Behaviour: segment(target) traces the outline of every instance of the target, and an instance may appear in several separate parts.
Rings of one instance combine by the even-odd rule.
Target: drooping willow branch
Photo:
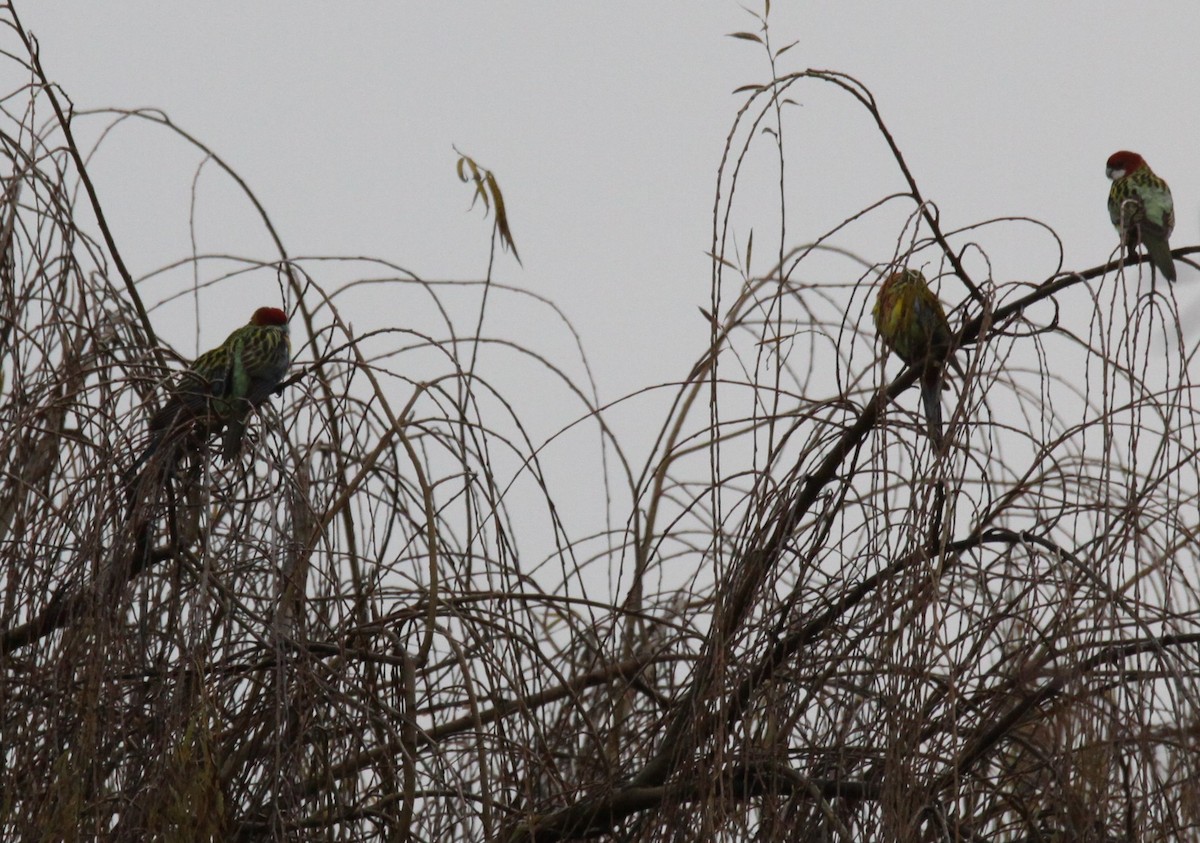
[[[805,475],[795,496],[780,498],[775,516],[763,520],[774,528],[752,540],[732,567],[732,590],[718,613],[688,686],[675,705],[656,754],[632,778],[628,786],[606,794],[589,797],[514,831],[509,843],[564,840],[610,833],[631,814],[659,807],[671,789],[663,787],[677,769],[721,725],[731,726],[745,710],[755,690],[770,681],[777,671],[839,617],[881,585],[920,561],[944,554],[955,555],[995,539],[987,530],[942,546],[936,542],[909,553],[847,591],[834,605],[776,644],[724,701],[724,719],[700,703],[711,691],[725,643],[739,627],[753,603],[753,596],[777,565],[794,529],[809,515],[824,488],[841,476],[845,459],[858,450],[878,422],[881,408],[913,385],[921,373],[910,366],[859,409],[858,414],[828,450],[816,469]],[[990,312],[971,317],[960,330],[960,347],[987,341],[988,331],[1020,317],[1027,308],[1065,289],[1149,259],[1141,257],[1133,261],[1123,258],[1080,271],[1051,276],[1025,295]],[[1024,713],[1055,692],[1062,680],[1058,679],[1016,703],[1004,722],[1018,722]],[[980,736],[954,769],[965,769],[998,740],[994,730]],[[1109,648],[1086,662],[1091,667],[1141,652],[1145,648],[1123,644]],[[1176,258],[1200,253],[1199,245],[1174,250]],[[692,376],[703,382],[707,367],[699,366]],[[710,349],[704,360],[715,360],[716,349]],[[646,798],[652,791],[658,800]]]

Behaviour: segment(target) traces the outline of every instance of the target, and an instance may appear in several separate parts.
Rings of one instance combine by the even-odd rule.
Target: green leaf
[[[728,34],[728,37],[753,41],[762,44],[763,42],[760,36],[749,32],[736,32]]]
[[[492,173],[488,171],[485,179],[494,201],[497,221],[497,230],[503,245],[511,251],[520,264],[519,254],[509,226],[505,205],[501,191]]]
[[[706,251],[704,254],[727,268],[736,272],[739,268],[724,258],[710,251]]]
[[[521,262],[511,231],[503,196],[495,176],[491,171],[481,167],[470,157],[454,149],[460,155],[455,167],[461,182],[474,184],[474,191],[471,205],[473,209],[477,201],[482,201],[485,208],[485,216],[494,206],[496,215],[495,229],[505,250],[511,250],[516,259]]]

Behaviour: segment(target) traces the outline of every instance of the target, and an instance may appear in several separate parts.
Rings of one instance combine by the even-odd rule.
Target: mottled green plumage
[[[1131,257],[1136,257],[1137,244],[1144,245],[1151,259],[1152,265],[1170,281],[1174,281],[1176,277],[1168,240],[1174,228],[1173,200],[1168,184],[1153,172],[1140,155],[1127,151],[1119,151],[1108,158],[1106,173],[1112,181],[1108,199],[1108,211],[1112,222],[1129,248]]]
[[[250,411],[268,397],[285,376],[290,360],[290,343],[285,313],[277,308],[258,308],[248,324],[236,330],[219,346],[200,355],[188,369],[178,375],[169,388],[170,396],[164,407],[152,417],[149,426],[154,435],[147,457],[170,430],[192,421],[200,422],[202,438],[225,428],[222,452],[226,459],[232,459],[238,453]]]
[[[936,443],[941,444],[942,414],[940,400],[943,367],[947,362],[961,374],[961,369],[952,354],[953,339],[943,307],[920,272],[906,269],[888,276],[880,286],[873,312],[876,328],[886,347],[908,365],[921,368],[921,393],[930,437]]]

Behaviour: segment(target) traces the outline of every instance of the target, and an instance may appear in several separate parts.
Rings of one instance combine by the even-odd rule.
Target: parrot
[[[879,288],[873,312],[875,326],[886,348],[895,353],[904,363],[921,369],[921,394],[929,436],[936,445],[941,445],[942,413],[939,394],[943,388],[943,366],[948,362],[960,376],[964,373],[952,353],[953,337],[941,303],[929,287],[923,274],[917,270],[904,269],[888,275]]]
[[[205,437],[224,428],[221,453],[227,461],[233,459],[239,452],[249,413],[266,399],[281,382],[289,367],[291,350],[286,313],[276,307],[261,307],[255,310],[248,323],[232,332],[221,345],[202,354],[185,370],[177,375],[167,389],[166,404],[153,415],[148,425],[152,438],[149,446],[137,464],[145,463],[169,433],[191,420],[202,421],[200,429]]]
[[[1175,282],[1176,276],[1168,241],[1174,226],[1173,199],[1167,183],[1155,174],[1139,154],[1124,150],[1113,153],[1107,160],[1106,175],[1112,182],[1107,203],[1111,221],[1128,245],[1130,256],[1135,257],[1138,243],[1145,245],[1153,266],[1171,282]]]

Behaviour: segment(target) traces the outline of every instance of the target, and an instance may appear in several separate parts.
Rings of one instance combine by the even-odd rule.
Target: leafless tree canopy
[[[6,839],[571,840],[1178,840],[1200,835],[1196,414],[1189,345],[1170,288],[1118,248],[1089,268],[1026,265],[1023,278],[993,277],[987,254],[996,231],[1052,237],[1032,221],[996,220],[950,228],[920,189],[868,90],[841,74],[808,70],[743,92],[714,195],[711,301],[679,303],[680,319],[709,319],[711,344],[678,380],[605,404],[590,384],[584,356],[551,360],[495,315],[497,307],[529,306],[548,331],[571,332],[552,304],[491,281],[432,282],[384,261],[293,259],[247,186],[217,155],[157,112],[74,112],[66,93],[49,85],[35,46],[8,8],[2,38],[10,77],[29,80],[3,100],[0,296],[0,835]],[[91,145],[124,120],[150,124],[243,188],[278,248],[271,256],[185,256],[184,296],[215,295],[248,274],[275,278],[293,321],[294,374],[256,417],[242,458],[226,465],[204,446],[134,467],[165,376],[183,364],[154,328],[164,287],[129,274],[86,169]],[[733,237],[743,165],[789,159],[788,98],[830,91],[870,124],[906,189],[763,257]],[[944,396],[949,441],[939,449],[923,434],[912,372],[883,357],[868,314],[881,272],[921,265],[947,301],[965,373]],[[394,327],[355,333],[344,311],[361,292],[406,302]],[[847,253],[841,238],[866,221],[897,220],[892,239],[869,254]],[[543,408],[522,380],[566,397]],[[632,414],[652,446],[626,444]],[[502,202],[489,202],[490,218],[508,232]],[[500,188],[473,160],[477,187]]]

